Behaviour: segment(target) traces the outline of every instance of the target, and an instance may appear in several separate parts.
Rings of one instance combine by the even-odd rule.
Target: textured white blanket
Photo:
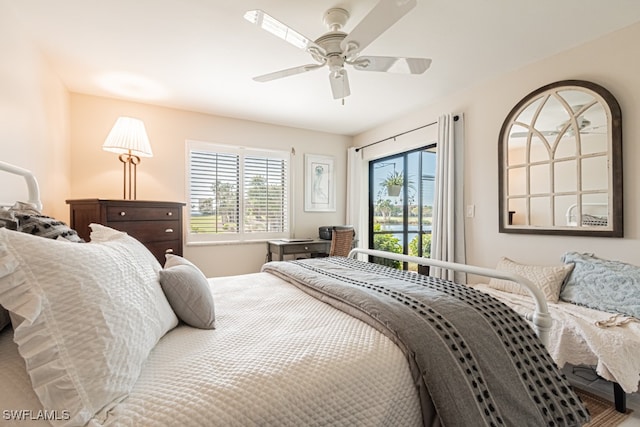
[[[610,319],[613,314],[591,309],[560,301],[558,304],[548,303],[550,314],[554,321],[551,329],[549,351],[555,362],[561,367],[568,363],[575,365],[595,365],[597,374],[610,381],[618,382],[625,392],[630,393],[638,391],[640,375],[640,323],[634,322],[625,325],[606,328],[596,327],[595,322]],[[530,297],[498,291],[480,284],[475,287],[501,300],[521,314],[533,311],[534,305]]]
[[[421,426],[422,418],[416,390],[412,382],[406,359],[396,345],[371,327],[319,301],[268,273],[211,279],[216,308],[216,329],[212,331],[180,326],[162,338],[152,352],[132,393],[110,413],[107,425],[150,426],[217,426],[386,425]],[[0,340],[0,407],[10,409],[38,409],[37,397],[29,391],[28,378],[6,330]]]

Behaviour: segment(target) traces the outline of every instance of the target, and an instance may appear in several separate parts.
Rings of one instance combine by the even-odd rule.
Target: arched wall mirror
[[[544,86],[526,96],[510,112],[502,126],[499,139],[499,231],[506,233],[524,233],[623,237],[621,110],[614,96],[604,88],[594,83],[577,80],[565,80]]]

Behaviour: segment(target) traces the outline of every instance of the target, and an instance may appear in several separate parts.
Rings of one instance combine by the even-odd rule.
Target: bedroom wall
[[[501,255],[508,255],[517,260],[535,263],[555,263],[566,250],[590,251],[602,256],[640,264],[636,254],[640,236],[640,202],[638,198],[640,174],[635,165],[640,161],[640,126],[636,119],[640,114],[640,58],[636,53],[635,41],[640,39],[640,23],[472,88],[462,90],[457,94],[398,120],[377,127],[356,137],[352,145],[360,146],[433,121],[443,112],[464,112],[466,130],[465,204],[476,205],[476,216],[466,220],[468,260],[476,265],[494,266]],[[0,12],[0,51],[4,55],[0,71],[0,159],[29,168],[40,178],[46,214],[68,220],[68,209],[64,199],[83,197],[120,198],[121,168],[115,156],[99,148],[118,115],[136,115],[145,120],[156,157],[143,160],[139,177],[139,199],[184,200],[184,139],[189,138],[254,145],[261,142],[270,146],[297,147],[296,170],[298,186],[295,192],[296,236],[315,235],[317,226],[344,222],[345,190],[339,189],[336,213],[305,213],[302,208],[302,159],[305,152],[336,155],[338,182],[345,182],[346,168],[343,148],[351,142],[350,138],[163,108],[69,93],[44,58],[16,24],[9,9]],[[497,139],[500,126],[513,105],[529,92],[549,82],[571,78],[591,80],[605,86],[617,97],[623,112],[625,199],[625,239],[498,234],[497,191]],[[209,247],[187,247],[184,252],[212,276],[254,271],[264,262],[264,244]],[[22,182],[2,176],[2,201],[23,198]]]
[[[10,10],[3,10],[0,14],[0,51],[2,55],[2,66],[0,66],[0,160],[31,170],[39,181],[45,214],[62,219],[68,219],[68,209],[64,202],[70,191],[68,171],[70,166],[69,151],[69,105],[68,92],[39,51],[16,24]],[[0,177],[1,188],[0,199],[3,203],[27,199],[27,189],[23,179],[3,173]]]
[[[467,262],[486,267],[494,267],[500,256],[507,256],[517,261],[537,264],[557,264],[565,251],[591,252],[601,257],[620,260],[640,265],[640,196],[640,120],[640,57],[637,53],[637,42],[640,38],[640,23],[512,72],[472,88],[461,90],[455,95],[405,117],[377,127],[354,138],[354,146],[361,146],[433,121],[445,113],[464,113],[465,120],[465,205],[476,205],[475,217],[466,219]],[[497,148],[499,131],[503,121],[513,106],[527,94],[543,85],[565,79],[581,79],[595,82],[605,87],[614,94],[621,106],[623,122],[624,186],[624,238],[602,238],[504,234],[498,233],[498,169]]]
[[[122,115],[140,118],[144,121],[154,154],[153,158],[143,158],[138,170],[137,195],[138,200],[157,200],[186,201],[185,143],[187,139],[243,146],[289,150],[293,147],[296,153],[293,166],[295,237],[318,237],[318,226],[341,224],[345,222],[345,187],[339,184],[346,182],[346,149],[351,143],[350,137],[229,118],[81,94],[71,93],[70,98],[71,124],[71,198],[91,198],[122,199],[122,165],[115,154],[103,151],[101,146],[117,118]],[[257,272],[265,261],[266,243],[225,244],[185,247],[184,255],[197,265],[209,276],[222,276]],[[303,210],[303,161],[305,153],[335,156],[337,188],[336,213],[308,213]]]

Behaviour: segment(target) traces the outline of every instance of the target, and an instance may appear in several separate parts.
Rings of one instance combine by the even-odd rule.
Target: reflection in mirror
[[[580,235],[622,237],[622,163],[621,112],[618,104],[612,94],[602,87],[593,83],[575,80],[568,80],[547,85],[529,94],[508,115],[501,129],[499,145],[500,197],[500,232]]]

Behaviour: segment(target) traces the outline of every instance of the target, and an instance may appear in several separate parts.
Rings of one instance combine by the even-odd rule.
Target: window
[[[289,153],[281,151],[273,151],[220,145],[201,142],[187,141],[188,159],[188,188],[189,206],[187,242],[241,241],[258,240],[288,237],[289,227]]]
[[[369,164],[369,239],[369,248],[422,257],[430,257],[436,159],[436,143],[426,147],[372,161]],[[404,269],[419,271],[417,264],[407,264],[401,265],[400,261],[373,259],[373,261]]]

